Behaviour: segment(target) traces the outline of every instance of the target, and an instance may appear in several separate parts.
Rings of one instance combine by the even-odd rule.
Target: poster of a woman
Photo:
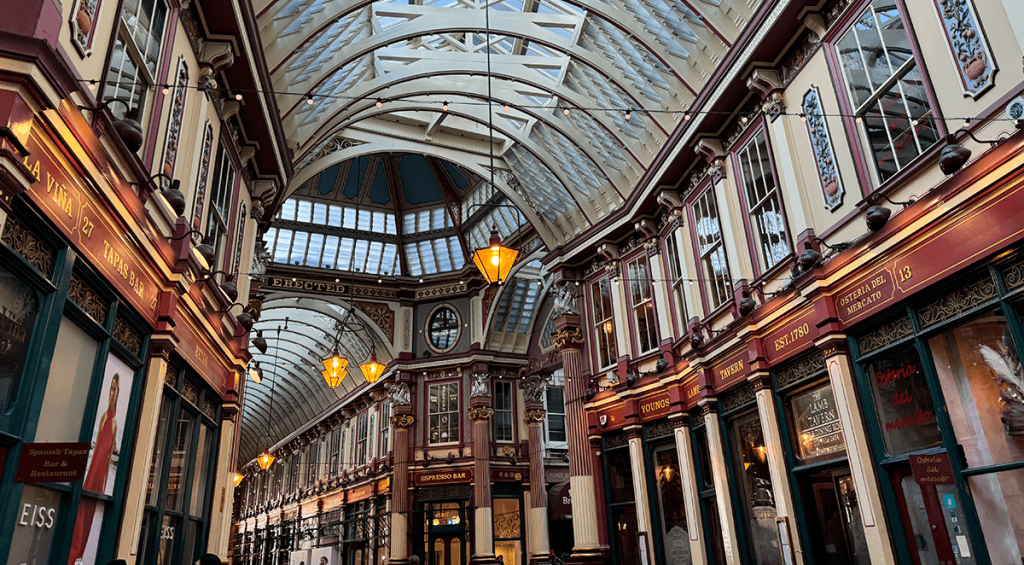
[[[92,440],[90,453],[83,484],[84,491],[111,496],[113,492],[121,443],[130,396],[133,372],[126,364],[114,356],[110,356],[107,362]],[[78,507],[68,565],[94,565],[104,509],[100,501],[84,492]]]

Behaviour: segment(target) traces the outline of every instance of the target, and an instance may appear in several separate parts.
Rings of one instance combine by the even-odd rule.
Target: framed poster
[[[780,551],[782,555],[784,565],[794,565],[795,561],[788,524],[787,517],[778,517],[775,519],[779,543]]]

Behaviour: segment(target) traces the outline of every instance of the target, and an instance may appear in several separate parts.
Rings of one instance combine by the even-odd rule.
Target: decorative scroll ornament
[[[997,69],[990,49],[981,27],[972,0],[933,0],[949,46],[960,76],[964,93],[975,98],[994,84],[994,76]]]
[[[76,49],[82,57],[88,57],[92,55],[91,44],[95,27],[95,20],[99,5],[99,0],[78,0],[72,7],[69,18],[72,42]]]
[[[553,336],[553,341],[556,347],[561,348],[574,347],[583,343],[583,337],[580,328],[574,328],[568,327],[556,332]]]
[[[391,417],[391,426],[397,428],[409,428],[415,423],[415,419],[413,415],[409,414],[398,414]]]
[[[858,340],[858,344],[861,354],[865,354],[874,351],[897,341],[913,334],[913,327],[908,316],[905,314],[873,330],[866,334]]]
[[[472,375],[473,380],[470,398],[491,398],[490,375],[486,373],[476,373]]]
[[[200,163],[194,202],[193,229],[199,229],[202,220],[205,202],[207,183],[209,173],[213,141],[213,127],[208,119],[204,127],[204,134],[202,147],[200,157]]]
[[[524,415],[527,422],[543,422],[546,418],[546,411],[542,409],[536,408],[525,409]]]
[[[976,307],[982,303],[995,298],[997,294],[995,283],[988,272],[984,272],[979,278],[951,291],[921,307],[917,312],[917,316],[922,328],[926,328],[951,318]]]
[[[812,86],[804,96],[802,104],[802,111],[804,115],[814,153],[816,166],[822,188],[825,205],[828,210],[833,210],[841,205],[845,192],[835,160],[835,155],[821,104],[820,94],[817,87]]]
[[[119,315],[115,319],[112,335],[131,352],[138,356],[141,353],[142,335]]]
[[[494,411],[493,408],[485,406],[477,406],[469,409],[467,413],[469,418],[472,420],[483,420],[490,419],[493,415]]]
[[[7,245],[42,273],[48,276],[52,273],[56,253],[53,247],[39,237],[29,224],[25,224],[17,216],[9,215],[3,227],[2,242]]]
[[[180,136],[182,128],[186,94],[188,89],[189,72],[183,56],[179,57],[175,86],[171,93],[172,103],[166,135],[162,172],[169,177],[173,175],[179,147]],[[170,181],[166,178],[161,178],[161,189],[169,188]]]
[[[547,376],[533,375],[520,382],[520,387],[524,392],[524,402],[542,402],[546,390],[547,380]]]

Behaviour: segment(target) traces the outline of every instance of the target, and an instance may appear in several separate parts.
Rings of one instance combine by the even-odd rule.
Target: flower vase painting
[[[995,65],[990,48],[982,30],[972,0],[933,0],[937,8],[939,17],[963,84],[965,94],[975,98],[994,84]]]

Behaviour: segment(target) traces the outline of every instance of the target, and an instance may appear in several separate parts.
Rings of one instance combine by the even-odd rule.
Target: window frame
[[[153,0],[153,13],[160,4],[164,9],[159,37],[159,44],[155,57],[156,69],[150,69],[146,64],[145,56],[135,41],[133,34],[138,28],[129,29],[128,24],[125,20],[125,5],[121,6],[117,15],[117,22],[103,70],[103,82],[99,101],[105,101],[118,97],[118,87],[107,80],[111,72],[117,44],[123,45],[122,65],[118,69],[117,84],[121,83],[124,56],[131,60],[138,74],[133,84],[139,85],[139,106],[132,106],[130,94],[128,108],[118,105],[110,107],[111,114],[117,119],[124,119],[132,109],[137,110],[137,119],[142,125],[150,121],[143,118],[152,109],[154,117],[156,113],[155,96],[151,98],[150,89],[158,83],[158,79],[164,67],[163,57],[169,40],[175,27],[171,17],[172,9],[165,0]],[[151,37],[154,19],[150,13],[150,26],[146,37]],[[137,9],[141,10],[145,0],[140,0]]]
[[[635,357],[641,357],[657,351],[660,346],[660,340],[654,296],[653,280],[650,263],[651,259],[643,248],[639,251],[623,260],[623,266],[625,271],[626,293],[626,301],[630,312],[629,321],[632,342],[630,347]],[[648,325],[648,338],[651,342],[647,349],[641,349],[641,337],[638,310],[646,305],[650,303],[650,319]],[[631,274],[632,266],[642,261],[646,281],[646,286],[634,280]],[[641,289],[646,288],[647,296],[634,304],[634,282]]]
[[[546,445],[549,449],[568,449],[568,442],[565,418],[566,414],[565,402],[566,398],[565,395],[566,389],[563,376],[557,374],[561,369],[552,375],[551,381],[545,389],[545,393],[543,398],[544,408],[546,414],[544,422],[544,438]],[[562,418],[562,432],[565,438],[561,440],[552,440],[549,422],[553,416]],[[551,410],[551,404],[547,392],[552,389],[560,389],[562,396],[561,412],[556,412]]]
[[[597,372],[608,370],[616,366],[619,354],[616,339],[617,331],[614,313],[614,294],[615,290],[611,275],[604,274],[587,281],[586,292],[588,301],[587,311],[590,322],[588,332],[593,331],[595,348],[591,346],[592,362]],[[598,319],[594,297],[594,290],[595,286],[599,288],[604,284],[608,285],[609,310],[604,317]],[[608,327],[611,331],[605,331],[609,340],[609,358],[608,363],[602,363],[600,346],[600,326]]]
[[[516,438],[516,397],[515,388],[512,382],[505,380],[494,380],[492,383],[492,401],[494,412],[492,430],[492,438],[495,443],[514,443]],[[498,419],[499,414],[507,414],[509,420],[508,425],[508,439],[499,438],[498,429],[499,424]],[[498,397],[497,390],[499,386],[508,388],[508,409],[498,407]]]
[[[460,416],[462,410],[463,400],[460,394],[461,383],[457,380],[446,380],[448,381],[432,382],[427,384],[427,393],[424,397],[425,426],[423,426],[424,439],[427,446],[431,447],[451,445],[456,445],[460,443],[463,428]],[[457,432],[453,438],[451,434],[451,421],[448,422],[449,439],[446,441],[432,442],[430,436],[430,418],[435,415],[454,415],[456,420]],[[455,396],[458,400],[453,411],[449,405],[449,410],[431,413],[430,404],[431,390],[435,387],[448,387],[455,386]]]
[[[369,439],[370,432],[369,427],[369,415],[368,411],[363,411],[356,417],[355,452],[355,459],[353,463],[355,467],[363,466],[367,463],[369,447],[370,444]]]
[[[938,152],[942,145],[941,141],[949,133],[940,107],[935,96],[927,66],[916,38],[910,31],[914,28],[903,0],[891,0],[902,18],[914,64],[918,69],[928,105],[932,109],[931,120],[936,131],[937,142],[927,148],[883,182],[876,162],[872,156],[864,130],[865,126],[856,122],[856,110],[850,96],[850,87],[838,54],[838,44],[865,12],[877,0],[862,0],[846,8],[846,12],[826,35],[822,42],[828,47],[824,50],[829,71],[833,81],[848,144],[855,160],[857,177],[861,187],[862,196],[867,196],[886,187],[896,185],[930,160],[930,156]],[[909,73],[911,69],[902,70],[908,61],[877,89],[872,94],[860,107],[865,108],[880,98],[879,93],[885,93]]]
[[[671,221],[662,234],[661,239],[664,272],[668,274],[670,311],[673,322],[674,338],[679,340],[689,332],[687,324],[689,311],[686,295],[687,286],[692,288],[693,282],[689,279],[686,267],[685,256],[681,250],[685,244],[677,241],[677,237],[681,239],[684,234],[684,226],[678,225],[676,221]],[[675,270],[679,270],[677,278]]]
[[[706,317],[713,317],[730,306],[734,289],[728,250],[724,236],[724,230],[721,219],[721,208],[717,201],[716,186],[710,179],[706,179],[701,186],[687,202],[686,206],[690,226],[691,246],[698,263],[698,278],[702,303]],[[727,270],[726,284],[727,288],[723,300],[717,304],[712,303],[709,296],[711,290],[708,285],[712,283],[705,269],[705,257],[700,248],[701,244],[697,228],[697,215],[696,211],[699,201],[706,197],[710,197],[715,209],[715,220],[718,226],[718,240],[709,253],[708,257],[720,246],[722,253],[722,259]]]
[[[384,458],[388,456],[391,451],[391,424],[390,420],[393,413],[393,407],[390,400],[385,400],[381,402],[379,409],[380,417],[381,441],[379,443],[379,457]]]
[[[732,148],[733,166],[737,181],[737,188],[746,213],[743,216],[747,242],[751,256],[756,281],[773,274],[784,268],[794,258],[794,248],[779,175],[777,169],[766,119],[762,117],[741,138]],[[768,169],[762,172],[770,174],[774,185],[756,205],[762,211],[773,195],[777,204],[783,230],[782,238],[789,251],[773,264],[769,265],[767,256],[762,256],[762,234],[754,219],[755,210],[752,206],[742,163],[742,155],[758,144],[759,138],[763,139],[768,162]]]
[[[228,144],[222,135],[217,150],[209,194],[209,203],[204,233],[204,241],[215,249],[214,264],[210,266],[211,271],[221,269],[229,256],[230,240],[232,222],[231,205],[234,200],[238,190],[239,176],[234,158],[227,146]],[[212,231],[215,223],[218,230]]]

